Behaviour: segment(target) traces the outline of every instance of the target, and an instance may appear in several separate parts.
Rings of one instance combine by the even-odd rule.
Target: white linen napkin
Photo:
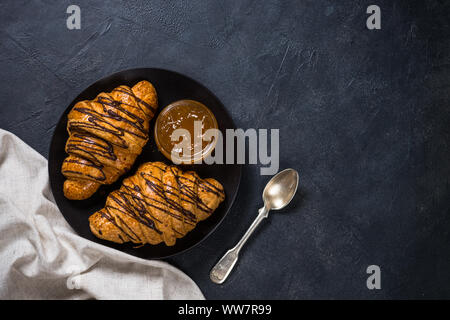
[[[47,160],[13,134],[0,129],[0,299],[7,299],[200,299],[204,298],[196,284],[184,273],[164,262],[144,260],[87,240],[75,234],[58,210],[49,187]]]

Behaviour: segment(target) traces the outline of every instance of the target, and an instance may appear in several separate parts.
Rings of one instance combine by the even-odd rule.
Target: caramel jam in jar
[[[156,120],[155,127],[155,141],[159,150],[163,153],[165,157],[176,163],[183,163],[187,164],[196,162],[202,160],[211,154],[217,142],[215,136],[208,140],[204,137],[208,129],[218,129],[218,125],[214,114],[203,104],[197,101],[191,100],[179,100],[169,105],[162,110]],[[178,138],[173,141],[172,135],[176,129],[185,129],[186,134],[182,134],[183,131],[176,132]],[[184,145],[184,149],[180,147],[180,143],[184,140],[189,142]],[[175,151],[176,155],[172,155],[172,150]]]

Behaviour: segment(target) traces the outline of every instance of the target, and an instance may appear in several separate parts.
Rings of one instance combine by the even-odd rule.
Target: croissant
[[[123,183],[119,190],[113,191],[107,198],[105,207],[89,217],[90,228],[94,235],[100,238],[118,243],[131,242],[138,244],[144,244],[149,243],[154,245],[163,242],[169,246],[174,245],[177,238],[182,238],[195,227],[198,222],[210,216],[225,198],[224,190],[221,184],[213,178],[202,179],[193,171],[183,172],[175,166],[167,165],[161,162],[149,162],[140,166],[135,175],[124,179]]]
[[[141,81],[131,88],[124,85],[117,87],[109,93],[102,92],[93,100],[88,100],[77,102],[68,115],[67,129],[70,134],[64,150],[70,155],[63,161],[62,172],[66,179],[63,186],[64,194],[68,199],[77,200],[86,199],[93,195],[102,184],[110,184],[114,182],[123,174],[130,169],[137,157],[148,140],[149,122],[153,117],[158,106],[156,90],[149,81]]]

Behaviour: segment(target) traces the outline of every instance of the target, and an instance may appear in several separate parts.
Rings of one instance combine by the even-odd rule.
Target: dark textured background
[[[135,67],[161,67],[187,74],[209,87],[224,103],[239,128],[280,128],[280,168],[295,167],[301,174],[300,193],[292,206],[269,217],[243,250],[240,263],[224,286],[213,285],[208,278],[209,270],[222,253],[237,241],[256,215],[261,202],[260,194],[268,177],[260,176],[258,166],[245,166],[240,192],[232,211],[214,234],[194,249],[169,261],[195,279],[207,298],[299,299],[304,298],[450,298],[450,233],[449,196],[450,52],[448,2],[437,1],[187,1],[98,2],[78,1],[2,1],[0,5],[0,127],[14,133],[46,157],[55,124],[71,100],[92,82],[113,72]],[[374,3],[382,9],[382,30],[370,31],[365,28],[367,6]],[[366,287],[366,267],[371,264],[381,265],[382,291],[369,291]],[[81,6],[82,30],[67,30],[66,25],[66,7],[73,3]]]

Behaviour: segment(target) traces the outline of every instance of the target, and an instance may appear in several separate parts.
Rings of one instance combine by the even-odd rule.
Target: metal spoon
[[[236,263],[238,259],[239,252],[250,236],[262,220],[267,217],[270,210],[278,210],[283,208],[290,203],[296,192],[298,186],[299,176],[297,171],[293,169],[285,169],[277,174],[269,181],[264,189],[263,194],[264,207],[259,209],[259,214],[236,246],[229,250],[225,254],[212,269],[210,273],[210,278],[214,283],[221,284],[226,280]]]

